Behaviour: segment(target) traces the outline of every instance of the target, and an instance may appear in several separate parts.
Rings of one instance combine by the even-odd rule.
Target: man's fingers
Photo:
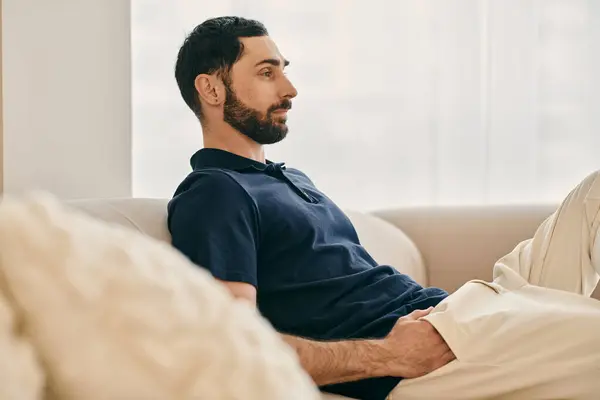
[[[416,320],[425,316],[429,314],[433,309],[433,307],[429,307],[428,309],[424,310],[415,310],[406,316],[405,317],[409,319]]]

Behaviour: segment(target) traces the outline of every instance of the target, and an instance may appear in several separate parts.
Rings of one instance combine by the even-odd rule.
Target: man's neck
[[[265,163],[264,147],[228,125],[216,127],[209,127],[203,126],[203,136],[204,148],[211,148],[223,150],[258,162]]]

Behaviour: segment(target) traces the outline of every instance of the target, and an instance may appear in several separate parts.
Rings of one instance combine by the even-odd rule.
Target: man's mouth
[[[287,101],[279,104],[279,107],[272,109],[271,113],[275,113],[284,114],[292,108],[292,106],[291,102]]]

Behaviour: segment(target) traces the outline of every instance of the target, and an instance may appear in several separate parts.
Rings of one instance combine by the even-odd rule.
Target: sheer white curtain
[[[176,53],[186,33],[206,18],[222,15],[240,15],[263,21],[285,56],[291,60],[289,75],[300,92],[289,118],[290,134],[282,143],[267,148],[267,157],[301,169],[310,175],[316,184],[343,207],[366,210],[394,206],[557,202],[574,184],[600,165],[600,0],[380,0],[360,1],[338,0],[232,0],[208,1],[186,0],[157,1],[132,0],[134,196],[168,197],[189,170],[188,157],[202,145],[200,126],[179,96],[173,72]]]

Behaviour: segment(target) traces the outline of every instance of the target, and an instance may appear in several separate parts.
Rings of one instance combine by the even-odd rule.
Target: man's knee
[[[587,199],[600,200],[600,169],[587,176],[583,183],[589,184],[589,189],[587,195]]]
[[[576,213],[580,215],[582,210],[590,223],[596,216],[594,211],[600,210],[600,170],[597,170],[585,177],[569,194],[560,207],[562,209],[560,214],[571,214]],[[565,210],[565,208],[571,211]]]

